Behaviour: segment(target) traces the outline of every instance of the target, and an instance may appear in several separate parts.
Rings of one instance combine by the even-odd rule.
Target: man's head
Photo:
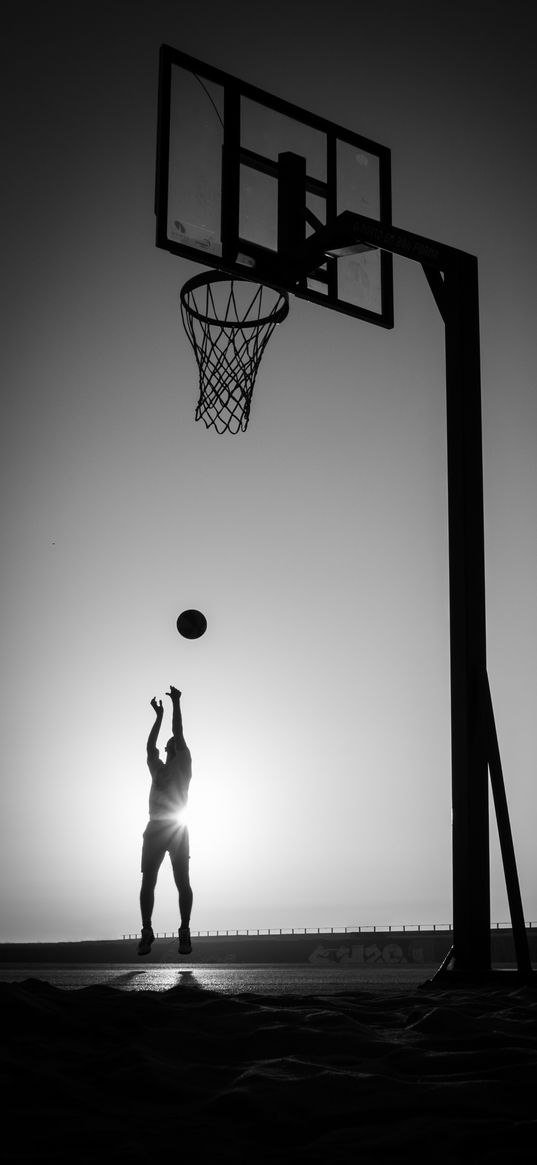
[[[171,759],[175,755],[176,751],[176,746],[174,737],[172,737],[167,741],[166,748],[167,759]]]

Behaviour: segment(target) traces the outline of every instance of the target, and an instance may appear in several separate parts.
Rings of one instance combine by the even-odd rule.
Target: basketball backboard
[[[387,327],[393,326],[392,254],[367,246],[360,253],[327,258],[319,268],[297,282],[292,273],[291,252],[322,227],[333,222],[344,210],[360,214],[387,225],[391,223],[390,151],[383,146],[299,108],[167,46],[161,46],[160,63],[156,194],[157,246],[209,267],[217,268],[233,276],[272,284],[305,299]]]

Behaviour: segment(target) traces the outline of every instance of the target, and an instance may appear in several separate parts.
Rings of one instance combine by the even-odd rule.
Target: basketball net
[[[199,396],[195,416],[196,421],[203,420],[207,427],[214,427],[218,433],[245,431],[248,425],[252,395],[261,358],[274,329],[289,313],[288,295],[272,287],[216,273],[204,272],[185,283],[181,291],[181,310],[184,327],[194,350],[199,372]]]

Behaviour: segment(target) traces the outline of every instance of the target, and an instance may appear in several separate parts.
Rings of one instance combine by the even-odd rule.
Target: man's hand
[[[150,703],[155,713],[158,718],[162,719],[163,715],[163,708],[162,701],[157,701],[157,699],[153,698]]]
[[[174,686],[170,684],[170,689],[166,694],[171,698],[172,704],[172,731],[177,749],[182,749],[186,747],[183,734],[182,717],[180,702],[181,692]]]

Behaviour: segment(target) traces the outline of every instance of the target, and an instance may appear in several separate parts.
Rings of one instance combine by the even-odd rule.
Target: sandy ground
[[[22,983],[0,983],[4,1118],[15,1139],[3,1157],[7,1161],[88,1163],[97,1161],[136,1162],[183,1156],[191,1162],[389,1162],[430,1160],[451,1165],[462,1160],[509,1164],[531,1158],[537,1135],[537,991],[534,986],[505,985],[483,988],[410,987],[388,991],[367,990],[330,996],[225,995],[182,985],[166,991],[129,992],[105,984],[67,991],[35,978]]]

